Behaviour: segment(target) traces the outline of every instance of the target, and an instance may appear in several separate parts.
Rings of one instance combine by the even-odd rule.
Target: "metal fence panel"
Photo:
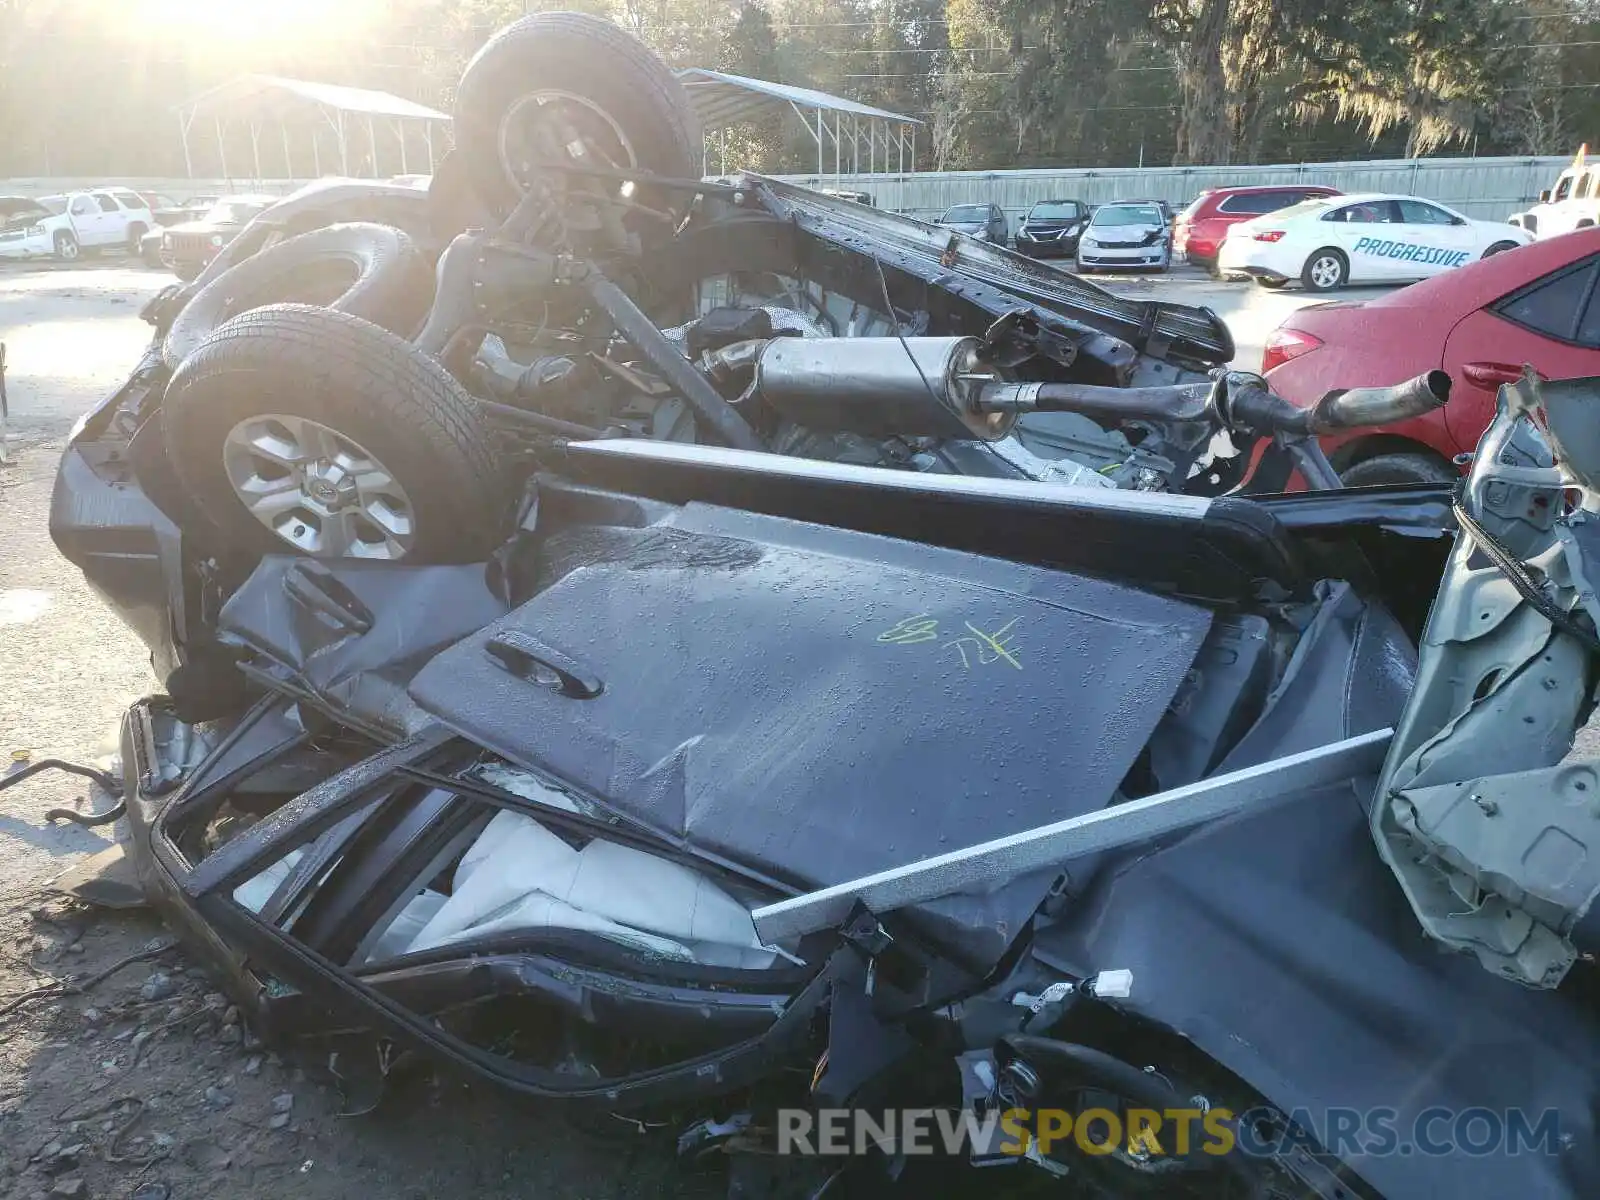
[[[1241,165],[1218,167],[1166,167],[884,174],[785,176],[790,181],[809,186],[868,192],[881,206],[931,220],[956,203],[994,202],[1000,204],[1014,223],[1036,201],[1053,198],[1076,198],[1095,204],[1134,198],[1161,199],[1181,208],[1207,188],[1282,183],[1323,184],[1347,193],[1388,192],[1429,197],[1479,219],[1503,219],[1535,202],[1540,190],[1549,186],[1570,160],[1564,157],[1521,157],[1513,158],[1442,158],[1275,165]]]
[[[1532,204],[1571,160],[1565,157],[1518,157],[1355,161],[1342,163],[996,171],[899,174],[794,175],[781,177],[806,186],[869,192],[880,206],[932,220],[956,203],[993,202],[1000,204],[1014,224],[1035,201],[1052,198],[1075,198],[1096,204],[1122,199],[1161,199],[1181,208],[1206,188],[1279,183],[1316,183],[1334,187],[1344,192],[1391,192],[1429,197],[1479,219],[1501,219]],[[116,185],[183,196],[224,192],[289,192],[302,181],[281,180],[18,178],[0,181],[0,194],[34,196],[82,188]]]

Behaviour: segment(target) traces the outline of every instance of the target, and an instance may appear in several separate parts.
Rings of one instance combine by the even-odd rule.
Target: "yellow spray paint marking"
[[[959,638],[945,645],[957,649],[961,656],[963,666],[970,669],[973,663],[968,659],[967,647],[972,645],[977,665],[987,665],[1002,661],[1019,671],[1024,668],[1015,655],[1015,648],[1009,645],[1012,636],[1010,632],[1020,618],[1015,618],[993,633],[987,633],[968,621],[963,623],[973,636]]]
[[[880,643],[908,645],[937,640],[938,636],[938,621],[925,614],[920,614],[903,620],[877,636]]]
[[[942,643],[941,649],[954,651],[964,669],[1003,663],[1019,671],[1023,669],[1012,631],[1020,618],[1013,619],[992,632],[988,632],[969,621],[962,621],[967,633]],[[901,620],[877,636],[878,643],[896,645],[912,645],[937,641],[940,637],[938,620],[925,613]]]

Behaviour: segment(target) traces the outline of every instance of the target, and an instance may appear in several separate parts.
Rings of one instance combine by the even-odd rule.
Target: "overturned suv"
[[[672,74],[607,22],[543,13],[504,29],[471,62],[458,92],[457,151],[427,187],[326,183],[264,211],[195,282],[152,303],[157,338],[127,383],[80,423],[63,458],[51,514],[56,542],[149,644],[165,691],[131,708],[122,729],[124,845],[145,893],[209,960],[264,1033],[366,1030],[528,1095],[684,1121],[683,1153],[769,1159],[775,1109],[937,1109],[969,1121],[959,1154],[1069,1195],[1386,1196],[1593,1195],[1597,1032],[1588,1006],[1590,870],[1578,808],[1546,815],[1547,841],[1516,822],[1522,800],[1475,784],[1490,750],[1518,771],[1552,770],[1588,709],[1595,638],[1583,560],[1592,440],[1576,386],[1542,403],[1533,380],[1510,399],[1459,498],[1432,486],[1339,491],[1315,435],[1423,412],[1448,395],[1438,375],[1294,408],[1225,364],[1233,348],[1209,311],[1128,300],[917,222],[750,175],[726,186],[694,180],[695,126]],[[786,1159],[812,1195],[931,1186],[892,1138],[848,1161]],[[1531,1115],[1547,1143],[1455,1153],[1398,1153],[1399,1137],[1483,1110]],[[1185,1114],[1204,1116],[1210,1142],[1174,1135]],[[1294,472],[1324,490],[1265,495]]]

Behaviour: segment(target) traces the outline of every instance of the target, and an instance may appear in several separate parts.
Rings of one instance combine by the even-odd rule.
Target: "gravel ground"
[[[284,1059],[257,1045],[207,979],[174,949],[153,917],[96,914],[51,897],[40,885],[113,840],[113,831],[44,823],[49,807],[104,808],[76,778],[50,774],[6,793],[0,817],[0,1196],[189,1197],[229,1200],[296,1194],[306,1200],[351,1196],[602,1197],[724,1194],[719,1182],[678,1173],[663,1142],[606,1119],[580,1130],[553,1113],[417,1068],[395,1072],[381,1107],[362,1116],[379,1090],[332,1047],[303,1048]],[[55,551],[47,532],[49,497],[58,454],[74,419],[123,379],[149,335],[136,312],[170,277],[158,272],[108,266],[0,272],[0,337],[8,349],[12,463],[0,472],[0,752],[90,760],[110,753],[115,725],[127,702],[154,687],[143,649]],[[1106,280],[1119,291],[1211,305],[1230,320],[1243,365],[1256,366],[1266,333],[1305,296],[1223,284],[1182,269],[1169,279]],[[81,995],[73,985],[139,955]]]
[[[222,998],[176,949],[128,965],[82,996],[51,982],[85,978],[166,941],[154,918],[101,915],[52,898],[39,887],[82,858],[112,844],[113,831],[44,822],[49,807],[105,808],[75,777],[49,773],[5,793],[0,826],[0,1197],[70,1196],[250,1200],[294,1194],[304,1200],[357,1196],[427,1200],[433,1197],[612,1197],[723,1194],[720,1184],[678,1174],[663,1146],[614,1121],[580,1131],[551,1113],[421,1070],[396,1072],[380,1110],[360,1117],[342,1116],[374,1102],[370,1078],[316,1046],[284,1060],[255,1045]],[[7,347],[13,464],[0,469],[0,752],[90,761],[113,751],[116,722],[128,702],[155,687],[144,650],[54,549],[46,531],[50,493],[59,451],[75,418],[123,380],[149,337],[136,312],[170,277],[156,271],[109,267],[0,272],[0,339]]]

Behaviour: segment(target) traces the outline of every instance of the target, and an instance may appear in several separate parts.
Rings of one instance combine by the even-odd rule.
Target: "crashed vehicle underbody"
[[[1600,1046],[1591,1007],[1587,769],[1556,766],[1591,707],[1595,638],[1583,558],[1600,446],[1584,438],[1580,386],[1547,399],[1549,437],[1533,382],[1511,394],[1460,497],[1429,486],[1262,495],[1291,472],[1336,487],[1313,435],[1441,403],[1447,380],[1337,396],[1297,411],[1236,372],[1225,327],[1204,309],[1128,302],[998,248],[755,176],[726,189],[685,179],[683,105],[661,67],[603,21],[541,13],[497,35],[468,69],[457,111],[458,153],[426,190],[345,184],[314,188],[267,211],[196,281],[151,306],[158,338],[127,384],[80,423],[64,456],[51,515],[56,542],[148,642],[165,691],[132,707],[121,732],[127,848],[146,895],[210,962],[264,1033],[295,1037],[361,1030],[533,1096],[684,1121],[686,1153],[769,1159],[775,1109],[1206,1111],[1268,1153],[1209,1155],[1100,1124],[1078,1141],[968,1146],[971,1161],[1020,1169],[981,1178],[1087,1196],[1583,1196],[1600,1186],[1593,1131]],[[1560,1135],[1544,1153],[1394,1153],[1331,1138],[1328,1113],[1388,1111],[1402,1131],[1432,1112],[1557,1113]],[[893,1145],[824,1173],[879,1193],[919,1165]],[[618,122],[631,93],[663,101]]]

